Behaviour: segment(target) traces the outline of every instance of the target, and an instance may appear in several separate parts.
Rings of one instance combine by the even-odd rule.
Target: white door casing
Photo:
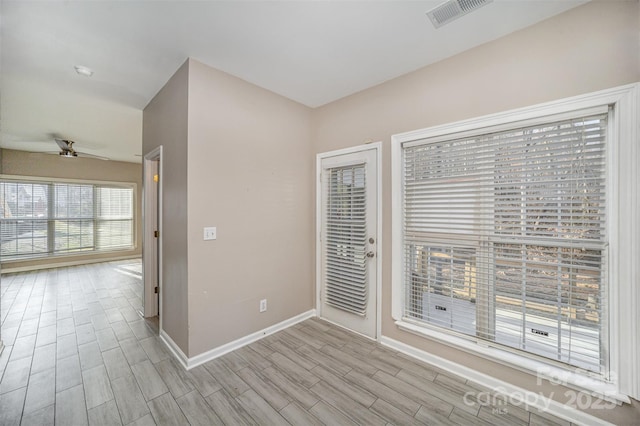
[[[162,330],[162,317],[160,313],[162,281],[161,269],[162,261],[162,198],[162,147],[160,146],[144,156],[143,163],[144,168],[143,211],[143,266],[144,300],[143,307],[144,317],[152,317],[160,314],[160,326]],[[158,238],[153,234],[158,230]],[[158,294],[153,290],[158,286]],[[158,176],[157,181],[153,177]]]
[[[376,143],[318,155],[317,222],[317,305],[319,317],[376,340],[379,336],[379,311],[380,247],[379,160],[381,143]]]

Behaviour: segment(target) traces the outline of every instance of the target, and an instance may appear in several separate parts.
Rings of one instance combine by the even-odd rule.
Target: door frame
[[[142,249],[143,257],[143,283],[144,293],[143,316],[148,317],[159,316],[159,329],[163,330],[162,323],[162,261],[163,234],[162,225],[163,169],[162,145],[143,156],[143,245]],[[157,270],[158,300],[155,295],[154,288],[153,275],[146,272],[153,268],[154,252],[146,249],[157,243]],[[157,241],[154,235],[155,230],[152,221],[147,220],[150,207],[157,210],[157,230],[159,234]],[[155,185],[153,181],[154,169],[151,164],[157,160],[157,174],[159,175],[157,191],[147,190]]]
[[[4,345],[2,339],[2,326],[0,322],[0,355],[1,355],[4,349]],[[2,318],[1,313],[1,302],[0,305],[0,318]],[[0,284],[2,279],[1,276],[1,272],[0,274]],[[1,301],[1,291],[0,293],[0,303]],[[0,264],[0,268],[1,270],[1,266]]]
[[[352,147],[326,152],[320,153],[316,155],[316,203],[315,207],[316,223],[315,235],[316,249],[316,281],[316,314],[319,318],[321,310],[321,302],[320,298],[322,289],[322,247],[320,239],[320,235],[322,228],[322,183],[321,179],[322,165],[322,160],[328,158],[348,154],[371,150],[375,151],[376,157],[375,166],[377,170],[376,189],[377,203],[376,201],[377,219],[376,230],[377,234],[376,249],[376,281],[375,285],[376,293],[376,306],[375,310],[376,316],[376,336],[375,340],[379,342],[381,338],[381,305],[382,263],[383,257],[382,240],[382,141],[377,142],[372,142]]]

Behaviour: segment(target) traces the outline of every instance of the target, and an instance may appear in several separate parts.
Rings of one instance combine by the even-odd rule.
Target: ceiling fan
[[[73,146],[75,142],[70,140],[62,139],[58,138],[54,138],[55,142],[56,142],[60,149],[59,155],[66,158],[74,158],[79,156],[84,157],[89,157],[104,160],[109,160],[109,158],[104,157],[92,154],[80,152],[75,150]]]

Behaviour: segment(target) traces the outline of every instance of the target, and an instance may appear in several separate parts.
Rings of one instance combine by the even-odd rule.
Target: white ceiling
[[[425,13],[443,1],[406,1],[121,1],[4,0],[1,4],[1,56],[0,147],[38,151],[56,150],[53,134],[76,141],[78,150],[125,161],[140,161],[142,110],[182,63],[190,57],[311,107],[319,106],[401,75],[528,26],[586,2],[582,0],[497,0],[437,30],[432,25]],[[74,65],[85,65],[96,71],[91,79],[75,74]]]

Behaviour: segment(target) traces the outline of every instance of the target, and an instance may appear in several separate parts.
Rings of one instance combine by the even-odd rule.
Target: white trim
[[[142,197],[143,219],[143,245],[142,249],[143,257],[143,311],[145,317],[159,316],[159,329],[162,335],[163,329],[162,303],[163,291],[163,272],[162,268],[163,254],[163,223],[162,219],[163,193],[163,146],[158,146],[143,157],[143,193]],[[157,269],[158,301],[156,305],[155,293],[150,293],[155,285],[147,279],[144,271],[150,267],[148,258],[144,256],[145,248],[153,244],[157,244]],[[157,243],[154,241],[153,230],[153,226],[145,220],[146,216],[145,212],[149,204],[156,204],[157,214],[156,218],[159,235]],[[145,190],[146,186],[154,179],[149,168],[149,163],[158,160],[157,172],[159,179],[157,191],[157,197]]]
[[[633,306],[635,315],[635,319],[631,318],[633,322],[632,327],[635,327],[635,335],[632,343],[635,342],[636,348],[627,355],[632,358],[628,362],[636,366],[634,388],[632,393],[640,400],[640,357],[640,352],[637,347],[640,346],[640,314],[637,309],[640,305],[640,269],[635,260],[628,265],[632,268],[631,277],[632,277],[631,290],[628,300]],[[637,167],[640,162],[640,148],[638,148],[638,142],[640,138],[640,120],[637,120],[636,127],[631,129],[632,134],[629,136],[632,141],[637,141],[634,145],[635,155],[630,159],[634,162],[635,184],[637,189],[636,194],[636,198],[632,216],[637,218],[640,213],[640,179],[640,173]],[[632,252],[636,257],[636,261],[640,252],[640,227],[637,220],[633,222],[633,229],[629,231],[632,238]],[[631,117],[638,117],[640,114],[640,88],[637,84],[635,91],[635,102],[631,103],[629,113]]]
[[[133,255],[122,256],[94,259],[81,259],[72,261],[53,263],[46,263],[28,266],[6,267],[3,266],[2,270],[2,274],[14,273],[39,270],[44,269],[48,269],[72,266],[76,266],[89,264],[110,262],[124,260],[136,259],[141,257],[140,253]],[[39,259],[30,259],[28,260],[35,261]],[[11,261],[7,261],[7,263],[14,263]],[[46,258],[42,258],[41,260],[48,259]],[[96,255],[98,253],[92,253]]]
[[[189,363],[189,359],[180,348],[173,340],[164,330],[160,329],[159,334],[160,339],[166,346],[173,355],[179,362],[183,368],[188,369],[192,367],[188,367]]]
[[[46,184],[55,183],[73,183],[97,185],[124,187],[137,187],[137,182],[121,181],[94,180],[70,178],[59,178],[55,177],[33,176],[15,175],[7,174],[0,174],[0,180],[22,181],[37,182]]]
[[[184,353],[162,329],[160,332],[160,337],[172,353],[184,367],[188,370],[240,348],[263,338],[267,336],[283,330],[305,320],[316,316],[316,310],[312,309],[293,317],[233,341],[190,358],[185,355]]]
[[[491,346],[489,342],[482,342],[487,345],[479,345],[474,341],[458,337],[443,331],[438,331],[435,326],[427,332],[424,326],[403,321],[395,321],[399,329],[412,333],[483,358],[528,373],[535,372],[537,377],[541,377],[550,380],[558,380],[560,377],[564,385],[580,391],[587,389],[591,393],[608,401],[630,403],[630,399],[625,395],[619,394],[616,386],[605,382],[569,371],[554,364],[531,358],[499,347]]]
[[[404,311],[403,282],[402,278],[403,270],[403,258],[402,254],[403,250],[403,227],[402,218],[404,215],[404,211],[402,207],[403,198],[402,183],[403,170],[402,151],[402,142],[393,134],[391,144],[391,154],[392,168],[391,172],[392,176],[391,195],[392,236],[391,240],[391,259],[392,279],[391,304],[392,318],[397,321],[401,320]]]
[[[383,256],[383,236],[382,225],[383,221],[382,204],[382,142],[375,143],[377,155],[377,240],[376,244],[377,254],[377,281],[376,294],[377,307],[376,340],[380,342],[382,331],[382,265],[384,257]]]
[[[372,149],[380,149],[383,142],[379,141],[377,142],[372,142],[355,146],[321,153],[317,154],[317,158],[321,159],[355,153]]]
[[[424,129],[392,135],[392,318],[403,325],[403,306],[402,189],[402,147],[405,142],[465,133],[480,133],[502,127],[509,127],[514,123],[606,105],[614,105],[610,128],[616,144],[610,150],[608,182],[618,187],[608,193],[610,252],[609,283],[612,283],[609,298],[610,335],[610,369],[614,383],[616,399],[624,400],[627,395],[640,400],[640,314],[637,309],[640,304],[640,267],[636,264],[640,254],[640,227],[638,221],[640,214],[640,151],[639,145],[640,123],[638,116],[640,109],[639,82],[593,93]],[[474,349],[468,347],[469,340],[448,334],[443,339],[443,332],[437,332],[425,327],[420,331],[439,341],[482,356],[482,346],[474,344]],[[521,363],[514,363],[512,356],[498,357],[493,353],[491,359],[517,368]],[[606,383],[600,385],[587,390],[601,392]]]
[[[425,132],[434,132],[432,136],[428,136],[415,140],[405,142],[402,146],[409,147],[423,144],[423,139],[428,138],[430,143],[434,143],[449,140],[451,139],[451,135],[455,134],[455,138],[459,139],[472,137],[476,135],[484,135],[499,132],[510,131],[524,127],[537,126],[547,124],[549,120],[558,121],[564,121],[594,115],[607,114],[609,105],[605,103],[588,108],[573,109],[569,111],[551,112],[556,110],[555,108],[547,111],[542,111],[540,117],[534,113],[513,115],[514,121],[505,122],[498,124],[494,124],[496,120],[488,119],[487,123],[492,124],[474,128],[468,128],[462,124],[459,131],[451,131],[447,130],[442,133],[436,128],[425,129]]]
[[[616,193],[618,203],[615,209],[611,211],[611,216],[615,216],[612,228],[616,228],[618,242],[615,246],[618,251],[617,263],[612,263],[612,267],[617,273],[618,290],[612,309],[617,324],[612,335],[612,342],[616,342],[618,351],[614,366],[619,374],[619,384],[622,391],[635,398],[640,400],[640,315],[638,308],[640,301],[640,269],[637,262],[640,257],[640,231],[639,227],[640,215],[640,176],[638,169],[640,162],[640,151],[638,147],[640,134],[640,95],[640,84],[630,86],[626,96],[621,95],[614,110],[617,126],[618,137],[617,168],[619,184]]]
[[[449,360],[440,357],[387,337],[383,336],[381,340],[381,344],[402,353],[475,383],[516,400],[526,402],[529,407],[535,407],[546,412],[575,424],[604,425],[611,425],[611,423],[543,396],[539,394],[511,384]]]
[[[321,293],[321,267],[322,263],[321,254],[322,251],[321,246],[320,234],[322,227],[322,215],[320,211],[322,200],[321,175],[322,169],[322,160],[327,158],[356,153],[370,150],[374,150],[376,154],[377,182],[376,194],[377,200],[376,206],[377,212],[377,224],[376,231],[377,235],[376,248],[377,260],[376,283],[376,337],[374,340],[380,341],[382,324],[382,304],[381,300],[382,286],[382,268],[383,254],[382,231],[382,142],[378,141],[332,151],[317,154],[316,159],[316,202],[315,206],[316,224],[316,231],[315,235],[316,245],[316,310],[320,312],[321,303],[320,299]]]

